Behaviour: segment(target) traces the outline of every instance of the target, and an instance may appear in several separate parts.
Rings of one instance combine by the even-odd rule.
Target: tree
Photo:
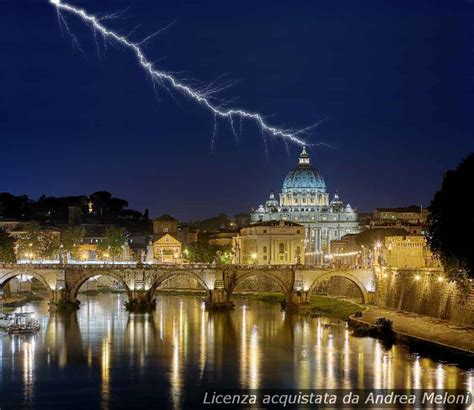
[[[39,239],[41,231],[40,223],[34,222],[30,222],[24,225],[24,231],[18,238],[17,242],[18,248],[17,247],[18,256],[22,258],[26,258],[31,259],[38,255],[40,248],[40,243]]]
[[[69,253],[74,254],[77,247],[81,242],[82,238],[83,238],[85,233],[85,229],[79,225],[75,227],[70,227],[63,231],[61,237],[61,241],[64,251]]]
[[[356,243],[360,246],[362,245],[366,247],[371,248],[378,242],[382,242],[388,236],[405,236],[409,234],[405,229],[401,228],[371,228],[373,229],[368,229],[356,235]]]
[[[25,195],[15,196],[9,193],[3,192],[5,193],[0,193],[0,205],[2,205],[4,217],[8,218],[24,220],[30,218],[32,209],[32,201]]]
[[[90,198],[93,203],[94,207],[94,211],[98,216],[102,216],[105,211],[106,211],[107,205],[110,200],[112,197],[111,193],[110,193],[106,191],[99,191],[90,195]]]
[[[187,258],[190,262],[199,263],[212,263],[215,259],[218,248],[214,246],[210,245],[204,241],[198,241],[188,245],[185,253]]]
[[[40,245],[38,250],[38,254],[40,258],[45,259],[50,259],[55,258],[58,256],[60,248],[60,241],[58,236],[53,234],[49,232],[41,231],[39,237],[39,241]]]
[[[108,201],[107,206],[107,211],[110,217],[111,216],[118,216],[124,208],[128,207],[128,202],[125,200],[118,198],[112,198]],[[141,217],[141,213],[137,211],[134,212],[138,212]]]
[[[202,263],[211,263],[215,261],[225,264],[230,263],[232,260],[231,247],[222,247],[210,244],[206,241],[201,239],[196,242],[192,243],[188,245],[185,251],[185,255],[189,262]]]
[[[57,257],[60,245],[59,237],[51,232],[44,231],[37,222],[31,222],[24,225],[24,232],[19,237],[17,241],[18,249],[18,255],[23,258],[32,259],[39,258],[41,259]]]
[[[463,160],[455,170],[448,171],[444,176],[441,188],[435,195],[429,207],[428,224],[428,240],[433,251],[439,254],[445,269],[448,273],[455,277],[467,275],[474,277],[474,241],[472,235],[474,228],[474,214],[468,210],[461,215],[463,204],[472,189],[472,183],[474,179],[474,153]]]
[[[105,234],[104,240],[98,245],[98,250],[102,253],[105,258],[110,257],[113,261],[121,255],[122,251],[126,238],[125,228],[112,226],[106,229]]]
[[[15,263],[16,261],[15,251],[14,246],[15,246],[15,242],[14,238],[10,236],[7,232],[0,230],[0,262],[7,263]]]

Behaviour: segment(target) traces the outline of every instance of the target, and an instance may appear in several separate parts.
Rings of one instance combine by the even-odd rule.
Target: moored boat
[[[40,325],[38,321],[34,318],[34,313],[27,312],[25,313],[15,313],[11,315],[9,324],[7,327],[9,334],[30,334],[35,333],[41,329]]]
[[[7,314],[0,314],[0,330],[3,329],[7,329],[11,322],[11,315]]]

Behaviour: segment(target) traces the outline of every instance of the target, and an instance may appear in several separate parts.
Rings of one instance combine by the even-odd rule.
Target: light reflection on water
[[[115,294],[90,297],[82,296],[81,310],[67,314],[48,314],[46,302],[31,304],[18,310],[38,312],[42,327],[41,332],[34,336],[1,336],[0,341],[0,408],[34,407],[38,409],[64,406],[68,408],[113,408],[140,405],[144,408],[160,403],[164,406],[179,408],[190,395],[200,394],[203,388],[242,388],[247,389],[270,388],[441,388],[473,390],[474,372],[408,353],[403,347],[395,346],[387,350],[376,340],[369,338],[353,338],[344,324],[334,324],[327,318],[311,318],[285,314],[277,306],[256,301],[238,301],[233,312],[207,313],[200,298],[160,296],[154,314],[129,314],[123,309],[124,296]]]

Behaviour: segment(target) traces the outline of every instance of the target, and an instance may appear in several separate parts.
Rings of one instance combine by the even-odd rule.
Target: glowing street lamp
[[[254,251],[251,255],[251,257],[253,261],[253,263],[256,263],[257,259],[257,253],[255,252]]]

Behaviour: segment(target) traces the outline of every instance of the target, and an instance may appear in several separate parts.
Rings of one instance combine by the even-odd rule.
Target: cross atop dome
[[[310,163],[309,155],[308,154],[304,145],[303,148],[303,149],[299,157],[299,164],[302,165],[309,165]]]

